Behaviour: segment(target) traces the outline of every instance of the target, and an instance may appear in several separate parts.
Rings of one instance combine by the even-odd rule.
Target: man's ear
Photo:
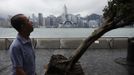
[[[21,28],[25,27],[24,26],[24,24],[21,24]]]
[[[23,29],[24,25],[25,24],[21,24],[20,27],[19,32],[22,31],[23,31],[24,27]]]

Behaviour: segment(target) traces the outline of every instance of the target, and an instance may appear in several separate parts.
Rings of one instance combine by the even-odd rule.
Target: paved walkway
[[[120,57],[126,57],[127,51],[126,49],[117,49],[119,50],[115,49],[92,49],[94,50],[90,49],[92,50],[87,50],[83,56],[81,57],[80,62],[82,66],[83,70],[85,74],[86,75],[129,75],[127,70],[125,66],[115,63],[114,60]],[[45,71],[43,66],[48,63],[50,58],[52,54],[61,54],[67,57],[69,57],[73,52],[73,50],[67,49],[51,49],[47,50],[41,49],[36,49],[36,69],[37,75],[44,75],[44,71]],[[11,75],[11,64],[9,56],[7,51],[5,50],[0,50],[0,75]]]

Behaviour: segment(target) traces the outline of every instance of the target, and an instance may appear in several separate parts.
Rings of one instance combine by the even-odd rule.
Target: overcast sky
[[[23,14],[31,16],[33,12],[36,16],[39,13],[43,13],[43,15],[44,17],[49,15],[53,15],[57,16],[62,14],[64,10],[63,9],[65,4],[67,6],[68,12],[68,13],[73,14],[81,14],[81,16],[91,15],[89,14],[93,13],[102,14],[102,11],[105,5],[107,5],[107,0],[0,0],[0,16],[15,15],[13,14],[23,13]]]

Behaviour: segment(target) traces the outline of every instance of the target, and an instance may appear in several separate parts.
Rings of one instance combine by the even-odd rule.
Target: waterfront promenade
[[[127,73],[129,73],[126,67],[122,65],[115,63],[115,59],[120,58],[120,57],[125,58],[127,53],[127,49],[89,49],[89,51],[88,49],[80,59],[80,62],[83,70],[85,74],[86,75],[130,75]],[[37,75],[44,75],[44,72],[45,70],[43,66],[47,64],[48,64],[49,61],[51,56],[53,55],[51,54],[61,54],[67,57],[68,57],[72,54],[75,49],[35,49],[36,55],[36,69]],[[0,50],[0,75],[11,75],[11,63],[9,58],[8,51],[6,50]]]

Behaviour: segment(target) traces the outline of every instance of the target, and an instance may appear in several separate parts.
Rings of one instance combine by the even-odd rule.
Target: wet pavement
[[[128,71],[125,66],[115,63],[115,59],[120,58],[120,57],[125,58],[127,55],[127,49],[90,49],[89,51],[88,49],[80,59],[79,61],[80,61],[82,67],[85,74],[86,75],[129,75],[128,72]],[[48,64],[49,61],[53,53],[54,54],[61,54],[67,57],[71,56],[71,54],[75,52],[74,51],[73,49],[35,49],[36,57],[36,69],[37,75],[44,75],[45,69],[44,70],[44,65]],[[11,75],[11,63],[8,53],[8,51],[4,50],[0,50],[0,75]]]

